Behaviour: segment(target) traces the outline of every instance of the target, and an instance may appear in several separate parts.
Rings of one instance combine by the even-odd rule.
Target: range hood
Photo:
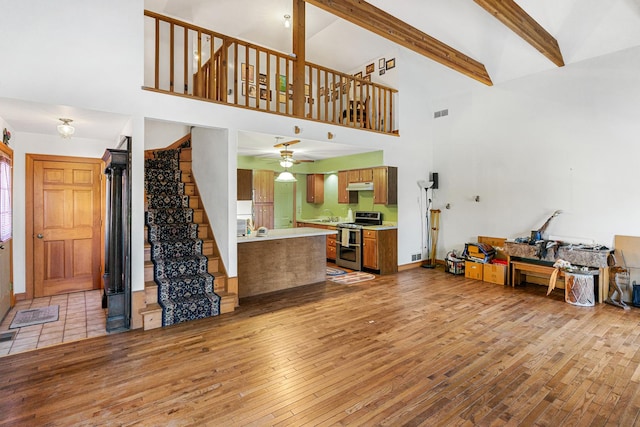
[[[349,183],[347,186],[347,190],[350,191],[365,191],[369,190],[370,191],[374,189],[373,182],[358,182],[354,183]]]

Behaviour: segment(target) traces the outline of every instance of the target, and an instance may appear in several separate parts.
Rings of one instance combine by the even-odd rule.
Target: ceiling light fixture
[[[289,172],[285,167],[285,170],[279,174],[277,178],[274,180],[277,182],[296,182],[297,180],[291,172]]]
[[[285,14],[284,17],[284,24],[285,28],[290,28],[291,26],[291,18],[289,14]]]
[[[65,118],[59,118],[59,119],[62,123],[57,126],[58,133],[59,133],[62,138],[67,139],[71,138],[75,131],[75,128],[69,124],[74,120]]]
[[[286,168],[288,168],[292,166],[293,164],[293,160],[292,162],[291,158],[283,158],[280,162],[280,166]]]

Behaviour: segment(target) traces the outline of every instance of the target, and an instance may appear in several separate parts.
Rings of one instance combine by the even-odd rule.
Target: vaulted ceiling
[[[306,0],[306,54],[309,61],[347,72],[373,60],[394,53],[401,44],[417,52],[426,46],[438,64],[445,64],[430,69],[431,73],[443,74],[459,72],[485,84],[495,84],[544,70],[640,45],[640,0],[402,0]],[[292,15],[292,0],[146,0],[145,5],[149,9],[174,16],[223,33],[285,52],[291,52],[291,30],[283,27],[283,15]],[[400,27],[388,17],[403,21]],[[442,44],[452,50],[442,51]]]

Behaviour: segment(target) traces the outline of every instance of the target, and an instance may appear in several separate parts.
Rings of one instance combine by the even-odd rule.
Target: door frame
[[[34,162],[39,161],[62,162],[70,162],[96,164],[100,164],[101,170],[104,170],[104,163],[102,159],[97,158],[46,155],[26,153],[26,158],[25,189],[26,193],[25,202],[25,245],[26,249],[25,264],[25,299],[33,299],[35,291],[34,270],[34,181]],[[101,254],[100,273],[104,272],[105,218],[106,202],[105,198],[106,184],[102,174],[100,174],[100,220],[101,224],[100,229],[100,246]],[[101,289],[103,285],[101,281]]]

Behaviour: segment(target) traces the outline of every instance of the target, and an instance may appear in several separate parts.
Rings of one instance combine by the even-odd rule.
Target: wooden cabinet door
[[[338,203],[345,204],[358,204],[358,191],[348,191],[347,187],[349,183],[349,171],[338,171],[338,187],[337,191],[338,193]]]
[[[98,159],[58,161],[35,160],[33,164],[33,246],[34,296],[39,297],[101,288],[101,204],[102,200],[101,183],[102,162]]]
[[[324,175],[320,174],[307,174],[307,188],[306,197],[307,203],[313,203],[315,204],[324,203]]]
[[[274,172],[269,170],[253,170],[253,177],[254,203],[274,203]]]
[[[237,200],[252,200],[253,190],[253,175],[252,170],[248,169],[237,169]]]
[[[374,198],[374,204],[379,204],[392,205],[397,204],[397,167],[380,167],[376,168],[373,168]]]
[[[361,182],[369,182],[373,181],[373,169],[369,168],[365,169],[360,169],[360,175],[359,173],[360,181]]]
[[[363,235],[363,266],[369,268],[376,270],[378,269],[378,257],[377,234],[375,231],[368,230],[364,230]]]
[[[254,205],[254,212],[255,220],[254,224],[255,228],[262,227],[260,226],[266,227],[269,229],[273,229],[274,225],[274,207],[273,203],[260,203]]]

